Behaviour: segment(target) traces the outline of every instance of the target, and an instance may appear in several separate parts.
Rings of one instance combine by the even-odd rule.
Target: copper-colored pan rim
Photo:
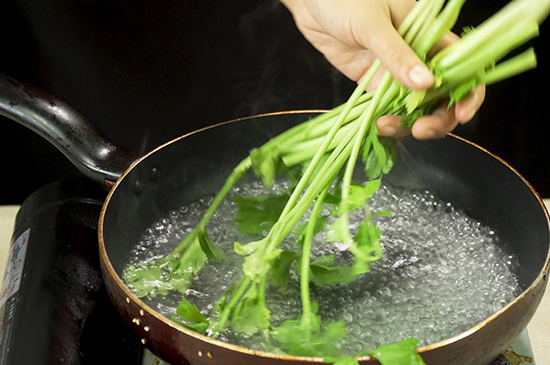
[[[187,335],[208,343],[234,351],[261,357],[316,363],[323,362],[323,357],[309,357],[288,355],[254,350],[241,346],[231,344],[200,334],[174,322],[157,312],[134,294],[115,271],[107,255],[103,235],[103,227],[105,212],[110,200],[120,183],[131,171],[135,166],[152,154],[164,147],[196,133],[225,124],[266,116],[293,114],[322,113],[327,110],[295,110],[270,113],[235,119],[219,123],[185,134],[159,146],[137,160],[122,174],[108,194],[101,211],[98,230],[100,255],[110,276],[123,291],[128,299],[134,302],[150,315]],[[459,334],[441,341],[426,346],[418,347],[417,352],[422,353],[451,344],[471,335],[490,323],[531,292],[548,274],[550,266],[550,250],[549,250],[543,267],[529,287],[504,307],[476,325]],[[475,147],[491,156],[502,163],[522,180],[524,184],[528,187],[536,198],[544,212],[549,228],[550,226],[550,217],[543,201],[528,181],[506,162],[497,156],[480,146],[459,136],[449,133],[450,137],[458,139]],[[362,362],[371,359],[368,355],[356,358]]]

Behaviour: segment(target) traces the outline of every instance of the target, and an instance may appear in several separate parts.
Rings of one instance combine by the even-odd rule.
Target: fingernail
[[[457,115],[457,119],[460,124],[464,124],[472,120],[477,112],[477,108],[473,106],[471,106],[463,110],[460,116]]]
[[[461,124],[464,124],[472,120],[477,112],[477,109],[475,108],[470,108],[467,112],[465,117],[461,120],[459,120],[460,125]]]
[[[416,139],[425,140],[433,139],[438,138],[438,134],[434,129],[430,128],[414,128],[413,126],[412,133],[413,135]]]
[[[436,133],[436,131],[432,129],[428,129],[425,133],[424,137],[427,139],[434,139],[438,137],[438,133]]]
[[[380,135],[389,137],[393,137],[398,135],[398,130],[396,127],[389,125],[385,125],[387,126],[383,126],[379,131]]]
[[[415,65],[409,72],[409,77],[411,81],[415,84],[420,87],[425,87],[430,86],[433,82],[433,76],[427,67],[420,65]]]

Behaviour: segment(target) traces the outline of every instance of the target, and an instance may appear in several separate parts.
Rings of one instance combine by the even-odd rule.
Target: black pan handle
[[[122,174],[139,156],[136,152],[130,151],[116,144],[107,137],[90,121],[65,102],[50,94],[0,74],[0,114],[20,123],[37,133],[55,146],[87,177],[99,183],[109,189],[115,181],[119,179]]]

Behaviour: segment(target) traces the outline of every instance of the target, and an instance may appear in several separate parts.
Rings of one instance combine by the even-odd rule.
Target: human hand
[[[395,30],[417,2],[412,0],[281,0],[293,15],[298,28],[307,40],[324,55],[329,62],[349,78],[357,82],[361,78],[376,59],[380,59],[384,68],[373,81],[374,86],[384,71],[388,70],[396,80],[411,89],[420,90],[429,88],[434,83],[434,77],[426,66]],[[485,86],[480,86],[473,91],[471,97],[455,104],[449,108],[444,104],[432,114],[418,119],[410,130],[400,127],[400,118],[396,116],[383,116],[376,123],[381,135],[390,136],[401,136],[411,133],[415,138],[422,139],[438,138],[453,130],[459,123],[464,124],[471,120],[483,102],[485,95]],[[455,34],[448,33],[434,47],[440,49],[459,39]]]

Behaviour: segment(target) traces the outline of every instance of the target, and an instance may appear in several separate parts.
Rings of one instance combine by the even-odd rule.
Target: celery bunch
[[[475,29],[467,31],[458,42],[428,58],[428,54],[436,42],[453,27],[465,0],[420,0],[397,30],[434,73],[437,82],[428,90],[418,91],[407,89],[386,72],[375,91],[364,92],[381,65],[379,60],[372,65],[346,103],[284,132],[253,151],[234,170],[197,226],[168,257],[151,262],[127,267],[124,278],[138,296],[153,296],[175,290],[185,293],[194,275],[211,259],[223,259],[224,255],[207,236],[207,223],[234,184],[251,168],[268,184],[272,183],[281,165],[290,167],[302,164],[304,169],[292,192],[278,206],[270,230],[263,239],[243,244],[236,242],[233,249],[244,258],[242,279],[222,296],[208,318],[184,298],[174,319],[188,327],[215,337],[229,326],[235,331],[251,334],[261,331],[269,333],[282,351],[297,355],[322,357],[343,364],[356,363],[355,358],[343,357],[334,344],[346,337],[345,325],[341,322],[325,323],[317,313],[317,303],[310,301],[310,282],[320,285],[348,282],[370,270],[369,264],[381,257],[380,231],[373,221],[373,215],[386,213],[365,210],[364,220],[353,233],[349,227],[349,212],[368,205],[368,200],[376,191],[383,176],[391,170],[395,152],[395,140],[378,136],[375,121],[382,115],[400,115],[404,124],[410,127],[420,116],[431,113],[447,97],[451,104],[468,96],[475,85],[495,83],[535,67],[536,58],[532,48],[502,62],[511,51],[538,35],[538,27],[550,10],[550,0],[515,0]],[[265,303],[266,287],[270,281],[281,286],[294,259],[300,275],[302,314],[300,318],[287,320],[274,328],[270,322],[270,313]],[[311,262],[310,255],[313,236],[325,229],[328,242],[343,242],[355,258],[351,266],[337,265],[328,257]],[[422,360],[415,354],[416,344],[415,340],[388,346],[358,354],[376,356],[384,365],[400,363],[421,364]],[[279,247],[284,238],[295,231],[299,232],[296,252],[285,251]],[[359,184],[352,179],[360,157],[368,180]],[[333,206],[334,223],[326,227],[326,218],[320,214],[326,204]],[[296,228],[301,217],[310,207],[312,212],[308,223]],[[172,279],[167,282],[161,279],[168,274]],[[240,218],[246,220],[246,209]]]

